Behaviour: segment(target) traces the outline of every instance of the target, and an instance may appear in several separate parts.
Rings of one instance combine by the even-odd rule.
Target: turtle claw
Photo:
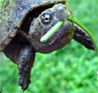
[[[33,65],[35,55],[35,51],[34,53],[31,47],[32,46],[24,46],[19,55],[19,58],[17,59],[18,69],[18,86],[22,86],[21,87],[24,92],[28,87],[30,83],[30,79],[31,69]]]
[[[18,86],[22,86],[21,87],[24,92],[28,87],[30,83],[30,77],[24,76],[21,75],[20,77],[19,75]]]

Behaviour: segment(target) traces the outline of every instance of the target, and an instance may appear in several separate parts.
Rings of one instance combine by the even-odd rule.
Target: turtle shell
[[[34,17],[38,16],[39,12],[41,12],[47,7],[49,7],[55,4],[60,3],[65,3],[66,0],[2,0],[0,7],[0,51],[3,51],[4,49],[9,43],[13,38],[14,37],[15,37],[17,33],[22,31],[27,34],[31,21]]]

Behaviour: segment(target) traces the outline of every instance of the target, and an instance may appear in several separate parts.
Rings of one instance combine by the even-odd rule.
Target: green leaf
[[[40,41],[42,42],[46,42],[58,29],[63,25],[64,21],[60,21],[52,27],[43,37],[42,36]]]
[[[74,17],[70,17],[66,19],[72,21],[75,23],[83,29],[90,37],[95,47],[96,52],[98,53],[98,48],[94,38],[89,29],[85,27],[82,23],[75,18]]]

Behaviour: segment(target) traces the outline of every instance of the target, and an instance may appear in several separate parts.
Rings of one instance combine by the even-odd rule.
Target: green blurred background
[[[38,53],[37,52],[35,61],[34,66],[32,69],[31,76],[31,83],[29,86],[29,88],[23,93],[98,93],[98,88],[97,73],[96,75],[98,68],[97,69],[98,61],[98,57],[95,52],[92,51],[87,49],[80,44],[73,40],[70,43],[63,48],[57,51],[53,52],[49,54],[44,54]],[[94,36],[96,40],[97,44],[98,44],[98,0],[67,0],[67,4],[72,11],[75,17],[76,18],[83,23],[86,27],[90,29]],[[18,78],[18,73],[17,66],[14,64],[7,58],[5,56],[3,53],[0,53],[0,92],[5,93],[21,93],[21,91],[22,91],[20,87],[16,87]]]

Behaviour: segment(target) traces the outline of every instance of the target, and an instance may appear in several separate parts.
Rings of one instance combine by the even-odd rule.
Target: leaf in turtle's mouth
[[[41,13],[42,12],[47,9],[52,7],[56,4],[60,3],[64,4],[64,2],[57,2],[59,3],[51,4],[46,4],[42,6],[40,6],[26,13],[26,15],[23,20],[21,26],[21,31],[22,29],[25,33],[26,32],[27,35],[32,21],[40,15]]]
[[[60,21],[55,25],[42,37],[41,36],[41,40],[39,41],[43,42],[46,42],[58,29],[62,26],[64,22],[62,21]]]

